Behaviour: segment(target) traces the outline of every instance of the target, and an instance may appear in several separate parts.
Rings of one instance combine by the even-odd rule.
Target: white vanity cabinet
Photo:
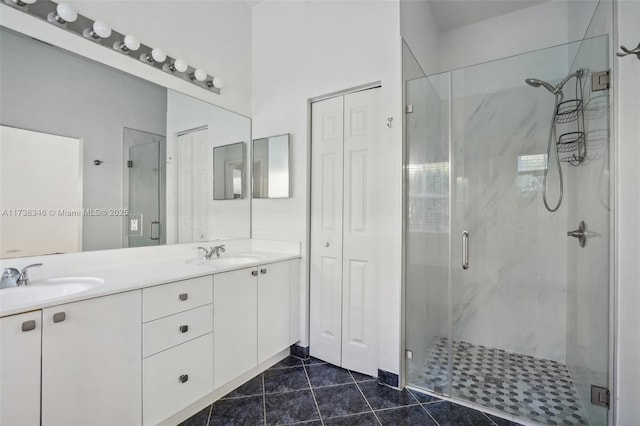
[[[291,303],[292,285],[298,286],[291,279],[292,263],[298,260],[273,263],[214,275],[214,387],[218,388],[290,346],[291,342]]]
[[[209,275],[143,289],[143,361],[143,422],[144,426],[157,424],[213,391],[213,277]]]
[[[43,327],[42,342],[42,426],[55,425],[137,425],[141,423],[141,311],[141,290],[137,290],[42,309]]]
[[[21,425],[40,425],[40,382],[41,372],[40,367],[42,326],[41,325],[41,310],[0,318],[0,425],[6,426]]]

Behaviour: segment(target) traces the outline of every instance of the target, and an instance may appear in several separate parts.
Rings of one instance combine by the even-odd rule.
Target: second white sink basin
[[[0,290],[0,310],[41,302],[46,300],[58,298],[85,291],[104,283],[103,279],[92,277],[62,277],[38,281],[29,285],[9,288]]]
[[[194,263],[198,265],[206,265],[224,267],[236,266],[246,264],[257,262],[266,259],[266,256],[258,254],[248,253],[231,253],[227,254],[223,254],[219,257],[213,257],[209,259],[202,259],[200,258],[187,261],[187,263]]]

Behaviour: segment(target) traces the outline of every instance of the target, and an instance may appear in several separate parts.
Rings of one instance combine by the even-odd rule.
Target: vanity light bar
[[[222,80],[218,77],[208,76],[204,70],[195,68],[188,65],[182,60],[170,57],[161,49],[151,47],[141,43],[133,36],[123,34],[111,29],[105,22],[98,20],[94,21],[78,13],[76,19],[65,20],[61,15],[68,17],[76,12],[66,3],[60,10],[57,3],[50,0],[4,0],[3,4],[45,21],[98,44],[119,52],[141,62],[208,91],[219,94],[222,86]]]

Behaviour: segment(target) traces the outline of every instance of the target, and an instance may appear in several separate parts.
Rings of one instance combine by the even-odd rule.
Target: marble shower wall
[[[481,67],[453,71],[453,132],[454,156],[452,194],[455,214],[452,218],[453,306],[453,339],[565,363],[567,278],[567,206],[552,214],[544,208],[541,195],[543,166],[553,105],[553,96],[544,90],[524,85],[524,78],[535,76],[535,70],[517,77],[522,83],[518,86],[482,94],[466,95],[483,91],[468,86],[478,78],[474,73],[487,71]],[[470,266],[468,270],[461,269],[461,232],[467,230],[470,236]],[[554,200],[558,193],[558,177],[552,167],[549,174],[549,199]],[[486,65],[499,70],[501,63]]]

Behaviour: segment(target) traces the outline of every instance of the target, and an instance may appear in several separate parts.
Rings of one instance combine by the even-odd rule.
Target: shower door
[[[608,69],[607,37],[602,36],[426,77],[418,72],[405,73],[406,206],[405,249],[405,333],[407,353],[406,371],[409,385],[477,404],[509,415],[547,425],[564,424],[607,425],[608,408],[592,403],[592,396],[605,401],[609,378],[609,237],[610,233],[609,186],[609,90],[592,91],[591,74]],[[582,87],[586,158],[577,166],[561,160],[562,184],[556,165],[556,148],[546,152],[551,122],[555,112],[554,96],[542,87],[526,86],[526,78],[538,78],[554,86],[577,70],[585,71],[578,87]],[[560,209],[549,213],[542,201],[545,168],[547,172],[547,196],[552,206],[562,196]],[[580,222],[585,221],[587,241],[584,247],[566,232],[577,230]],[[580,91],[573,83],[563,86],[564,100],[576,99]],[[563,122],[557,126],[558,134],[574,131],[575,122]],[[404,69],[411,68],[410,53],[406,48]]]
[[[166,240],[162,226],[165,221],[165,170],[163,158],[165,154],[165,136],[128,128],[124,128],[123,136],[125,168],[124,173],[124,206],[128,211],[128,216],[125,217],[124,240],[126,247],[136,247],[158,245],[164,244]]]

